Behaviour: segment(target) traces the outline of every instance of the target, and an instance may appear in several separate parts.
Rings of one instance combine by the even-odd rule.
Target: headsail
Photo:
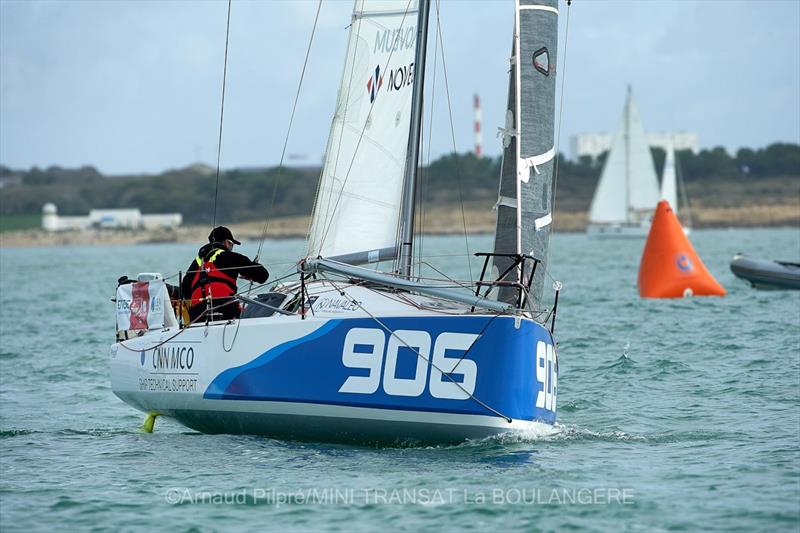
[[[497,212],[497,221],[494,252],[500,254],[531,254],[542,262],[537,268],[531,291],[535,306],[540,302],[547,263],[552,216],[553,176],[555,157],[554,134],[558,15],[557,0],[517,0],[514,43],[513,41],[505,128],[501,128],[504,148]],[[495,257],[493,270],[496,277],[511,264],[509,259]],[[516,302],[516,291],[504,289],[497,295],[501,301]],[[506,277],[505,281],[518,281],[520,272],[511,271]],[[528,265],[524,278],[528,276],[532,265]]]
[[[356,0],[350,30],[346,60],[309,233],[309,256],[333,257],[353,264],[370,262],[394,256],[410,125],[418,2],[413,0]]]
[[[644,210],[649,215],[657,204],[659,195],[658,184],[652,157],[638,110],[635,105],[629,88],[625,107],[620,124],[613,137],[612,146],[607,158],[591,204],[589,219],[591,223],[622,223],[637,222],[635,212]]]

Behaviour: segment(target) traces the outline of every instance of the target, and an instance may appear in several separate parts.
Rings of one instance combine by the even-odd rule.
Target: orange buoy
[[[657,207],[642,256],[638,277],[639,296],[649,298],[673,298],[693,296],[724,296],[727,292],[708,271],[685,234],[674,212],[667,201],[661,200]]]

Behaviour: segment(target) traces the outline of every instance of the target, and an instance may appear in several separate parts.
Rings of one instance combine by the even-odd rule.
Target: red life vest
[[[236,294],[237,290],[236,278],[227,274],[216,267],[214,263],[215,259],[225,250],[221,249],[217,249],[204,261],[199,255],[195,260],[198,267],[192,282],[191,303],[192,306],[199,304],[209,295],[215,299],[219,298],[230,297]]]

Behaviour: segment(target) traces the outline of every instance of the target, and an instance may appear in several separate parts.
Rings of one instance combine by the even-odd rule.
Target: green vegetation
[[[140,208],[144,213],[181,212],[186,223],[210,224],[214,207],[215,173],[207,167],[195,166],[156,175],[105,177],[93,168],[67,169],[56,167],[19,171],[0,166],[3,190],[0,208],[3,229],[39,226],[42,205],[47,202],[55,203],[61,215],[85,215],[91,208]],[[759,150],[741,149],[732,157],[722,148],[703,150],[696,154],[686,151],[678,152],[678,165],[692,202],[707,206],[732,206],[770,204],[800,204],[800,144],[774,144]],[[319,168],[239,169],[224,172],[220,177],[217,219],[228,223],[263,219],[268,214],[273,217],[309,214],[311,210],[319,176]],[[433,162],[422,171],[420,193],[427,206],[465,202],[491,205],[497,196],[497,178],[501,170],[501,158],[477,158],[471,153],[446,155]],[[585,157],[573,162],[562,155],[559,160],[557,203],[559,210],[580,212],[587,211],[605,155],[595,160]],[[664,151],[656,148],[653,153],[659,176],[666,156]]]
[[[0,177],[21,176],[21,184],[5,186],[0,204],[0,215],[41,214],[42,206],[48,202],[55,203],[60,215],[84,215],[94,208],[139,208],[144,213],[181,212],[187,223],[210,223],[214,208],[215,175],[202,168],[198,169],[193,167],[152,176],[103,177],[93,168],[70,170],[54,167],[43,171],[35,168],[28,172],[15,172],[0,168]],[[263,219],[269,208],[273,187],[277,184],[276,200],[270,215],[276,217],[308,213],[311,208],[318,178],[318,169],[305,170],[293,169],[264,169],[260,170],[235,170],[224,173],[220,178],[217,212],[217,219],[228,222]]]
[[[42,220],[41,217],[41,213],[37,214],[7,215],[0,215],[0,232],[40,228]]]

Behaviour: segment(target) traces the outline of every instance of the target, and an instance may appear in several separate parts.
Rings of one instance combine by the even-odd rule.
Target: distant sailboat
[[[659,200],[659,191],[658,182],[652,157],[637,108],[634,104],[630,87],[628,88],[627,98],[620,125],[616,131],[596,190],[591,205],[587,231],[590,236],[605,237],[646,237],[648,233],[652,214]]]
[[[678,191],[678,180],[676,168],[676,159],[674,146],[671,142],[666,152],[666,156],[661,183],[661,200],[666,200],[672,208],[674,213],[681,219],[682,226],[685,234],[688,235],[691,230],[691,222],[689,214],[689,205],[684,191],[682,202],[682,207],[679,206]],[[681,207],[685,214],[681,218],[679,210]],[[683,187],[680,188],[685,191]]]

